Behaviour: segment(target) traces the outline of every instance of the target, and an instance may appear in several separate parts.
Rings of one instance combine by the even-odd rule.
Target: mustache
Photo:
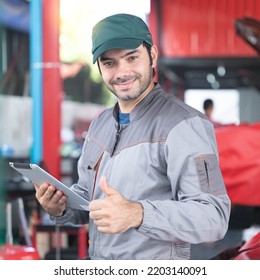
[[[129,76],[119,77],[118,78],[111,81],[111,84],[116,84],[125,83],[131,81],[132,81],[139,78],[141,76],[139,75],[127,75]]]

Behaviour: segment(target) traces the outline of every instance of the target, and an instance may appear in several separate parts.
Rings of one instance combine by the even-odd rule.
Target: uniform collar
[[[161,91],[161,87],[159,83],[155,83],[155,84],[154,88],[150,91],[150,93],[145,96],[134,108],[130,113],[130,122],[133,122],[138,119],[142,117],[151,106],[150,105],[155,96]],[[118,102],[117,102],[114,107],[113,111],[113,115],[116,121],[117,123],[118,121],[118,117],[119,107]]]

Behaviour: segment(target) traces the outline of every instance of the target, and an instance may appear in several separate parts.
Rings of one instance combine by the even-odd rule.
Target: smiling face
[[[99,57],[99,65],[103,80],[108,89],[117,96],[119,105],[122,112],[130,112],[134,107],[138,103],[149,93],[154,86],[153,79],[153,69],[156,65],[158,55],[156,46],[151,46],[151,51],[152,65],[151,63],[147,49],[142,45],[135,49],[131,50],[119,49],[108,50]]]

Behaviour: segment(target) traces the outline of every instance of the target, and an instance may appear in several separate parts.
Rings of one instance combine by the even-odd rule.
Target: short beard
[[[141,86],[139,90],[134,94],[121,96],[116,93],[113,89],[114,88],[108,87],[108,88],[118,99],[124,102],[128,102],[134,100],[135,100],[138,98],[146,91],[150,84],[153,78],[153,68],[150,68],[150,72],[149,75],[145,81],[145,83],[141,84]],[[134,76],[128,76],[111,82],[112,85],[117,83],[118,82],[125,82],[130,81],[134,79],[137,80],[141,80],[142,76],[140,75],[136,75]]]

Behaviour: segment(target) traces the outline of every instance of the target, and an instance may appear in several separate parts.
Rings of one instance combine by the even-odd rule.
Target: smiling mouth
[[[135,79],[128,81],[124,82],[120,82],[114,83],[114,86],[116,86],[120,88],[121,89],[127,89],[132,86],[136,79]]]
[[[132,77],[131,79],[119,79],[115,81],[113,81],[113,84],[119,85],[123,84],[127,84],[132,82],[136,80],[137,79]]]

